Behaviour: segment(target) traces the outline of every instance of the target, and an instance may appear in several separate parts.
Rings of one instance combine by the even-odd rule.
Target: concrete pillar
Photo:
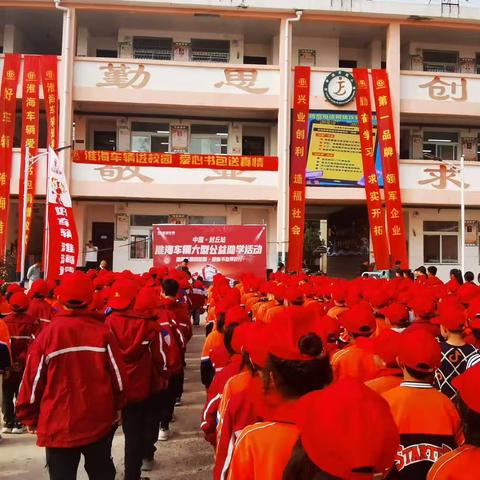
[[[4,26],[3,37],[3,52],[6,53],[13,53],[15,52],[14,48],[15,38],[15,26],[10,24],[8,24]]]
[[[75,8],[69,8],[63,12],[62,50],[61,54],[60,75],[59,104],[59,147],[72,145],[73,139],[73,70],[75,54],[76,24]],[[70,162],[72,149],[64,149],[59,154],[60,158],[63,159],[67,181],[71,184],[71,166]]]
[[[390,23],[387,30],[386,53],[386,65],[389,78],[391,94],[394,125],[396,140],[396,145],[397,151],[399,151],[400,131],[400,64],[401,54],[400,27],[400,23]]]
[[[130,123],[127,118],[124,117],[117,119],[117,151],[130,151],[131,148],[130,143],[130,136],[131,132],[130,127]]]
[[[87,150],[87,124],[86,117],[77,115],[75,118],[75,150]]]
[[[290,137],[290,100],[291,70],[289,60],[291,53],[291,39],[292,25],[283,18],[280,23],[279,42],[280,89],[278,117],[277,152],[279,159],[278,182],[277,217],[277,249],[278,259],[284,261],[286,257],[288,237],[289,203],[289,159]],[[285,38],[288,32],[290,39],[289,45],[286,45]]]
[[[381,39],[374,39],[370,44],[369,55],[370,53],[370,68],[379,69],[381,68],[382,52],[382,43]]]
[[[88,46],[89,32],[87,27],[78,27],[77,40],[77,51],[76,55],[79,56],[84,57],[89,56],[88,51]]]
[[[228,153],[231,155],[242,155],[242,125],[236,122],[229,124],[228,148]]]

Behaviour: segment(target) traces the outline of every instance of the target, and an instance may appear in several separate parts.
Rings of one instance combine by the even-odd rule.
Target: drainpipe
[[[60,0],[54,0],[55,8],[63,12],[62,46],[61,57],[61,71],[62,85],[59,97],[60,102],[59,115],[59,138],[58,143],[59,147],[67,146],[72,144],[72,81],[73,59],[72,45],[75,43],[71,37],[74,32],[74,27],[72,30],[72,25],[75,20],[75,14],[74,9],[60,5]],[[66,149],[59,153],[64,163],[65,173],[70,184],[70,174],[71,166],[69,161],[67,161],[70,149]]]
[[[283,91],[281,91],[280,108],[278,136],[279,138],[279,157],[284,159],[281,165],[282,170],[281,175],[279,205],[280,234],[278,250],[280,254],[278,260],[286,264],[286,254],[288,239],[288,209],[289,197],[290,147],[290,124],[291,110],[290,106],[291,90],[291,36],[290,27],[291,23],[300,21],[303,11],[301,10],[295,10],[296,17],[286,19],[283,40],[283,49],[284,53],[283,66],[283,73],[284,77],[283,86]]]

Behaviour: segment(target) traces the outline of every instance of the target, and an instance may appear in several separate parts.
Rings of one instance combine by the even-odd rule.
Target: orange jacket
[[[274,299],[268,301],[261,304],[258,309],[255,313],[254,318],[256,322],[265,322],[265,317],[270,308],[271,308],[277,305],[277,301]]]
[[[379,369],[375,362],[374,355],[366,350],[359,347],[355,344],[353,344],[335,353],[331,359],[331,363],[334,375],[334,380],[339,380],[345,377],[350,376],[357,378],[364,382],[374,378],[377,374]]]
[[[390,390],[399,386],[403,381],[403,376],[396,375],[390,374],[386,374],[365,382],[365,385],[380,394],[382,394]]]
[[[444,455],[433,465],[428,474],[427,480],[476,480],[479,478],[480,458],[480,448],[467,444]]]
[[[401,440],[395,463],[398,480],[408,480],[416,478],[425,478],[432,465],[439,457],[455,448],[463,442],[463,436],[460,417],[454,405],[448,397],[435,389],[430,384],[417,382],[404,382],[399,386],[388,391],[382,395],[390,405],[391,411],[399,430]]]
[[[265,323],[270,324],[276,321],[281,315],[285,309],[286,307],[283,305],[278,305],[268,309],[265,315],[264,322]]]
[[[294,424],[278,422],[262,422],[246,427],[241,433],[237,442],[228,474],[228,480],[281,480],[285,469],[290,459],[292,450],[299,436],[299,430]]]

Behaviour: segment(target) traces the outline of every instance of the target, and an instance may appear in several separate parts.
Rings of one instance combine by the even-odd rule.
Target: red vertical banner
[[[38,143],[39,115],[39,87],[40,83],[39,62],[39,57],[26,55],[24,58],[23,81],[22,110],[21,160],[19,180],[18,235],[17,260],[17,273],[21,268],[22,241],[25,252],[28,247],[35,191],[36,169],[36,164],[29,167],[27,181],[27,197],[25,223],[25,238],[22,238],[24,220],[23,215],[25,176],[25,165],[27,161],[27,148],[29,158],[37,155]]]
[[[372,77],[377,119],[377,128],[383,169],[385,200],[388,231],[392,266],[398,261],[403,268],[408,268],[408,258],[406,244],[406,236],[401,196],[399,176],[398,159],[395,138],[393,115],[388,75],[386,70],[372,69]]]
[[[15,128],[17,89],[19,78],[21,56],[17,54],[5,54],[4,59],[1,89],[0,96],[0,257],[5,256],[7,244],[7,232],[9,208],[10,182],[11,174],[12,152]]]
[[[359,131],[367,207],[373,251],[376,265],[376,268],[381,270],[390,268],[390,261],[386,227],[385,226],[385,213],[382,203],[375,164],[375,155],[373,130],[369,75],[367,69],[353,69],[354,78],[357,86],[356,101]]]
[[[292,123],[290,163],[289,214],[289,243],[287,265],[287,271],[301,271],[303,264],[304,225],[305,221],[306,165],[308,144],[308,129],[310,86],[310,67],[295,67],[294,82],[293,116]]]
[[[55,149],[58,148],[58,93],[57,68],[58,60],[56,56],[45,55],[40,57],[40,66],[45,103],[46,118],[47,124],[47,146],[50,146]]]

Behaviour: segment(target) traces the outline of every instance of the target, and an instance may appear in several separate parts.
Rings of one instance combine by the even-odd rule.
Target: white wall
[[[298,65],[298,49],[312,49],[316,51],[316,67],[338,67],[339,53],[339,38],[305,37],[294,36],[292,43],[292,65]]]
[[[369,56],[370,50],[366,49],[348,48],[340,47],[339,52],[339,59],[346,60],[357,60],[357,68],[363,68],[370,67],[370,61]]]
[[[272,60],[271,56],[272,50],[271,44],[245,43],[244,46],[244,56],[258,56],[267,58],[267,64],[271,64]]]
[[[408,224],[409,260],[411,269],[414,269],[424,264],[423,249],[423,221],[437,221],[441,220],[450,221],[456,221],[460,224],[460,208],[444,209],[446,208],[436,209],[413,208],[406,211],[409,219]],[[465,249],[465,265],[466,271],[470,270],[474,272],[475,277],[480,270],[479,253],[479,246],[467,246]],[[449,271],[454,268],[460,268],[460,263],[454,264],[435,265],[438,269],[438,276],[444,281],[449,280]],[[480,210],[466,210],[466,220],[478,220],[480,217]],[[458,248],[460,262],[460,231],[459,233]]]

